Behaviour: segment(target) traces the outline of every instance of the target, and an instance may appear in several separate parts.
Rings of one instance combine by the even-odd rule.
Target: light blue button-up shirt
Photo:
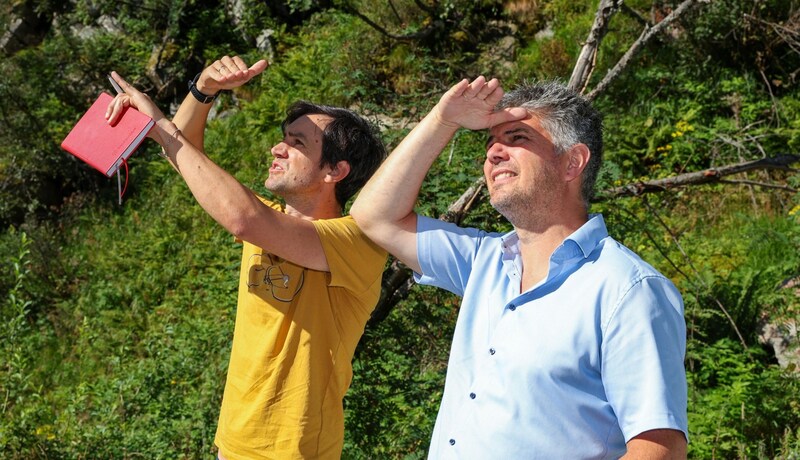
[[[450,354],[444,393],[431,442],[429,459],[546,459],[617,458],[626,452],[626,442],[647,429],[677,429],[687,434],[687,387],[684,368],[685,332],[682,298],[672,282],[608,235],[602,215],[595,215],[552,253],[547,277],[528,291],[520,293],[522,262],[516,234],[487,233],[420,216],[417,228],[418,256],[422,274],[414,274],[417,282],[441,287],[463,297]]]

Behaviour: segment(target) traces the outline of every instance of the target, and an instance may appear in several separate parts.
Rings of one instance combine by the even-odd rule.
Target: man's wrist
[[[190,92],[199,102],[204,104],[208,104],[214,101],[220,92],[218,91],[212,94],[205,92],[206,89],[198,87],[199,79],[202,73],[198,73],[189,83],[189,88]]]
[[[462,127],[457,122],[445,120],[442,114],[442,109],[437,105],[431,110],[430,114],[435,124],[439,127],[443,129],[450,130],[454,132]]]

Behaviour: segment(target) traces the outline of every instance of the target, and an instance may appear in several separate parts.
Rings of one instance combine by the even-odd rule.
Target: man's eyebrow
[[[307,136],[303,133],[299,131],[286,131],[285,135],[292,137],[298,138],[302,140],[306,140]]]
[[[515,128],[509,129],[502,132],[501,135],[508,135],[515,134],[521,132],[526,132],[524,133],[530,132],[530,128],[526,126],[523,126]],[[486,147],[488,148],[494,140],[494,136],[490,135],[487,140]]]

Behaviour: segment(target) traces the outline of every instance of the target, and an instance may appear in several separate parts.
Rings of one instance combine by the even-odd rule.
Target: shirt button
[[[451,439],[450,438],[449,443],[452,447],[453,444],[454,446],[456,442],[455,439]]]
[[[473,392],[474,393],[470,393],[469,396],[471,399],[475,399],[476,398],[476,394]]]
[[[490,355],[494,355],[496,352],[497,351],[493,348],[490,348],[489,351]]]
[[[516,307],[514,304],[510,304],[508,308],[512,311],[515,311]]]

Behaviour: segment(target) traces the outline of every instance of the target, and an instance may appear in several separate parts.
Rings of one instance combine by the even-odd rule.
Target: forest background
[[[263,183],[286,107],[298,98],[355,108],[379,124],[391,149],[454,82],[481,74],[499,78],[507,88],[526,79],[556,78],[581,88],[606,116],[606,152],[593,211],[605,213],[610,233],[669,276],[684,294],[688,335],[686,363],[689,383],[690,458],[800,458],[800,384],[796,359],[800,264],[800,159],[800,10],[796,1],[777,0],[578,2],[571,0],[337,0],[322,1],[96,0],[13,0],[0,6],[0,274],[0,457],[9,459],[156,458],[214,459],[213,441],[233,328],[240,247],[197,206],[186,187],[149,141],[131,158],[128,189],[122,205],[117,204],[117,185],[58,148],[62,138],[101,90],[110,90],[105,74],[115,69],[151,96],[167,112],[173,112],[187,92],[187,80],[223,54],[242,55],[249,63],[266,57],[272,65],[260,78],[216,100],[206,140],[208,155],[255,191],[264,194]],[[443,291],[413,285],[404,266],[388,264],[382,299],[354,358],[354,380],[347,397],[344,459],[424,459],[439,402],[459,299]],[[419,199],[419,212],[490,230],[506,230],[509,225],[487,204],[480,179],[485,133],[460,132],[435,164]]]

